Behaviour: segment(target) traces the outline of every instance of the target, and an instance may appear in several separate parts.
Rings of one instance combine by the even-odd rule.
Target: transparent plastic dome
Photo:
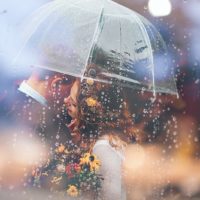
[[[161,92],[173,94],[177,94],[177,92],[172,69],[168,62],[167,50],[164,42],[159,33],[149,21],[137,13],[127,8],[112,1],[108,0],[58,0],[46,4],[30,16],[20,28],[20,36],[19,43],[17,47],[17,55],[14,60],[14,64],[21,66],[23,65],[40,67],[51,70],[80,77],[83,79],[89,77],[99,81],[114,83],[120,84],[124,86],[138,89],[142,89],[154,92]]]

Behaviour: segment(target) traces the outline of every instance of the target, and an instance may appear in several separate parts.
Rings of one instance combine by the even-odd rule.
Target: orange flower
[[[94,80],[92,79],[87,79],[87,81],[86,81],[88,85],[93,85],[94,84]]]
[[[86,102],[89,107],[95,107],[97,104],[97,100],[93,99],[95,98],[90,97],[86,99]]]
[[[67,194],[71,196],[72,197],[77,197],[78,195],[78,191],[77,187],[73,185],[69,185],[69,188],[67,190]]]
[[[55,151],[58,153],[63,153],[65,150],[65,146],[62,144],[59,146],[58,147]]]

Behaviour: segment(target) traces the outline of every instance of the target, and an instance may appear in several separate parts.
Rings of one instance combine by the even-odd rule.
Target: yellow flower
[[[80,165],[84,165],[85,164],[90,166],[90,171],[94,171],[98,170],[100,166],[100,162],[97,158],[96,155],[88,153],[83,154],[85,155],[80,159]]]
[[[93,171],[97,171],[99,169],[100,165],[100,159],[99,161],[95,155],[91,155],[90,158],[90,170]]]
[[[92,79],[87,79],[87,81],[86,81],[88,85],[93,85],[94,84],[94,80]]]
[[[55,151],[58,153],[63,153],[65,150],[65,146],[62,144],[59,146],[58,147]]]
[[[80,157],[80,164],[79,162],[80,165],[89,164],[89,159],[90,153],[85,153],[81,159]]]
[[[77,187],[73,185],[69,185],[69,188],[67,190],[67,194],[73,197],[77,197],[78,195],[78,191]]]
[[[97,104],[97,102],[94,98],[90,97],[86,99],[86,102],[89,107],[95,107]]]

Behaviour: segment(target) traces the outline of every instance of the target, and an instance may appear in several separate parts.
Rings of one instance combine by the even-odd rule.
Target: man
[[[74,78],[71,77],[67,75],[56,72],[51,71],[42,69],[35,69],[29,78],[21,83],[19,90],[20,91],[26,94],[34,99],[44,106],[48,106],[48,104],[50,105],[55,99],[56,95],[60,95],[59,98],[64,98],[60,100],[62,100],[69,94]]]
[[[22,81],[17,91],[17,95],[13,97],[14,102],[9,115],[11,115],[11,121],[18,125],[22,126],[21,130],[25,127],[47,142],[50,146],[55,145],[52,143],[59,143],[67,139],[67,135],[69,131],[65,125],[65,121],[64,117],[65,111],[63,104],[64,98],[69,95],[70,89],[74,80],[74,78],[67,75],[43,69],[35,68],[30,76],[27,80]]]
[[[46,158],[52,158],[56,148],[61,144],[65,144],[66,142],[70,142],[69,137],[70,136],[69,131],[65,123],[65,112],[63,104],[64,98],[69,95],[69,91],[73,82],[74,78],[63,74],[42,69],[35,68],[29,77],[20,84],[18,88],[9,88],[4,99],[0,101],[1,105],[5,105],[0,117],[1,137],[4,144],[5,142],[5,153],[11,162],[11,164],[7,166],[12,172],[13,177],[9,178],[9,172],[0,170],[0,174],[3,173],[5,178],[8,174],[8,179],[4,178],[3,183],[18,186],[27,185],[32,184],[32,176],[30,176],[32,169],[32,165],[30,165],[30,161],[34,160],[33,164],[36,160],[40,164],[46,163]],[[49,180],[42,181],[44,186],[48,185]],[[25,172],[29,174],[28,177],[24,177]],[[21,170],[26,168],[26,171]],[[4,134],[6,138],[3,138]]]

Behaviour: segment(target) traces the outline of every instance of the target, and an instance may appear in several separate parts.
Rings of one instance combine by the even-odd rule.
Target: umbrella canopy
[[[115,83],[134,88],[156,92],[161,92],[173,94],[177,94],[176,87],[172,70],[167,62],[168,58],[165,43],[157,30],[153,27],[151,23],[137,13],[110,0],[55,0],[45,5],[30,16],[20,29],[20,35],[18,51],[14,61],[16,65],[29,65],[45,68],[51,70],[76,76],[82,78],[92,78],[99,81]]]

